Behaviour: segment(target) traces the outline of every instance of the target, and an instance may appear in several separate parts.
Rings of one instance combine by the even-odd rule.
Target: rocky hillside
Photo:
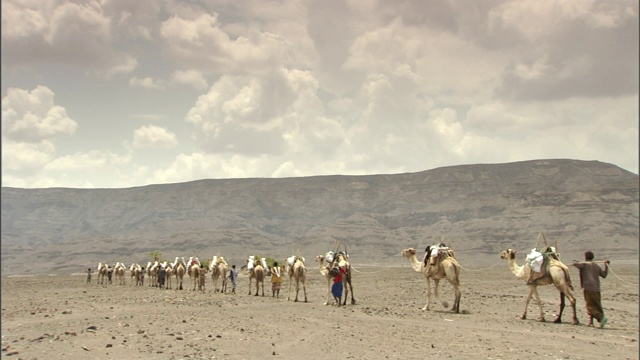
[[[149,252],[159,250],[170,261],[176,256],[198,256],[202,259],[219,253],[239,265],[248,255],[257,254],[282,259],[298,251],[310,261],[317,255],[328,251],[338,239],[347,245],[354,265],[405,265],[399,254],[404,247],[416,247],[420,250],[442,238],[456,249],[460,261],[469,268],[499,261],[497,253],[508,247],[519,249],[522,255],[535,245],[539,233],[543,232],[552,243],[557,243],[566,261],[579,258],[586,249],[592,249],[599,258],[637,259],[639,231],[639,177],[607,162],[564,160],[539,160],[502,164],[482,164],[446,167],[415,173],[361,176],[324,176],[272,179],[224,179],[117,189],[82,189],[60,188],[34,189],[2,188],[2,274],[55,273],[80,272],[101,262],[147,263]]]

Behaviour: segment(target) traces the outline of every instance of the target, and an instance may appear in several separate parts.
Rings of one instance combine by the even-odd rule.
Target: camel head
[[[416,255],[416,250],[413,248],[409,248],[402,250],[401,255],[405,257],[409,258]]]
[[[512,249],[508,249],[503,251],[502,251],[500,256],[502,260],[503,259],[515,259],[515,255],[517,251]]]
[[[315,261],[318,263],[322,265],[324,263],[325,257],[322,255],[317,255]]]

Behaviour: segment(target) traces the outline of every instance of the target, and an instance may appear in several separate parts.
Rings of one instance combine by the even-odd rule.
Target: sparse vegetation
[[[149,255],[152,261],[159,261],[159,260],[162,255],[162,253],[160,251],[156,250],[157,251],[152,251]]]

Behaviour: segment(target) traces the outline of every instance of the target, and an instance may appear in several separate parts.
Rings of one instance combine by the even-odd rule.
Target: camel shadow
[[[430,312],[442,314],[461,315],[470,315],[471,313],[470,311],[465,309],[461,310],[457,313],[456,312],[449,309],[447,310],[430,310]]]

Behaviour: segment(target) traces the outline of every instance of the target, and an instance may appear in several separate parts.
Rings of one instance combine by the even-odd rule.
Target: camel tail
[[[460,286],[460,282],[459,278],[460,268],[459,266],[456,266],[454,267],[456,275],[455,280],[457,286]]]

